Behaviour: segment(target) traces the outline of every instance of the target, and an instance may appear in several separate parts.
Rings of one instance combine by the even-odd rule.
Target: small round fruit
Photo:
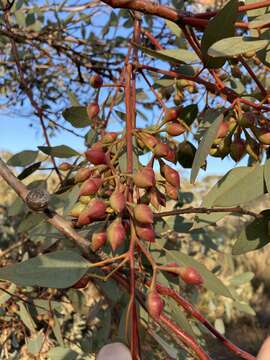
[[[180,267],[179,270],[179,274],[181,278],[186,284],[195,285],[199,285],[199,286],[203,284],[203,279],[199,272],[193,267],[191,266],[187,266],[189,267]]]
[[[89,148],[85,153],[85,155],[88,161],[89,161],[94,165],[96,165],[107,164],[107,160],[105,152],[102,150]]]
[[[91,243],[91,247],[94,252],[95,252],[105,245],[105,244],[107,240],[107,233],[103,231],[95,233],[92,236]]]
[[[134,211],[134,217],[136,220],[137,221],[143,224],[152,224],[154,220],[153,219],[153,213],[151,209],[148,205],[144,204],[139,204],[135,206]]]
[[[156,320],[159,320],[161,314],[163,310],[165,304],[164,301],[156,290],[150,290],[148,294],[147,293],[147,298],[146,303],[147,309],[151,317],[152,317]]]

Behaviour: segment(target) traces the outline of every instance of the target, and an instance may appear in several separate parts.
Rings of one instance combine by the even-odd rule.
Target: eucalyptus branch
[[[261,215],[257,213],[244,209],[239,206],[235,206],[237,207],[218,208],[194,207],[190,207],[182,209],[176,209],[168,211],[156,213],[154,214],[155,218],[178,215],[187,214],[201,214],[222,213],[228,213],[252,216],[253,217],[257,218],[261,218]]]

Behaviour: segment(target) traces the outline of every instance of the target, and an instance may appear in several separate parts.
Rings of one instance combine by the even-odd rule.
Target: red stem
[[[183,298],[183,297],[173,290],[165,287],[161,285],[157,284],[156,287],[157,291],[161,294],[172,298],[188,312],[191,316],[195,318],[200,322],[219,340],[229,349],[235,354],[246,360],[255,360],[255,357],[243,350],[239,348],[229,340],[217,331],[214,326],[212,326],[210,322],[192,306],[193,305]],[[148,283],[150,286],[150,281]]]

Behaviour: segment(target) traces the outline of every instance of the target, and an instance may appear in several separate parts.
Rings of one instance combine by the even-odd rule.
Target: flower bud
[[[203,279],[199,272],[193,267],[192,266],[189,266],[185,267],[179,267],[179,275],[183,281],[187,284],[194,285],[202,285],[203,283]]]
[[[177,189],[169,183],[167,182],[165,185],[165,192],[168,197],[176,201],[178,200],[178,189]]]
[[[80,168],[77,172],[74,179],[76,184],[77,183],[82,182],[89,178],[92,172],[92,169],[88,168]]]
[[[161,314],[163,310],[165,304],[163,299],[160,296],[156,290],[150,290],[148,294],[147,293],[147,298],[146,303],[147,309],[151,317],[156,320],[159,320]]]
[[[168,145],[169,144],[167,144],[160,142],[154,147],[153,152],[156,157],[166,157],[168,154],[170,149]]]
[[[140,133],[140,138],[145,145],[150,149],[152,149],[157,145],[158,141],[156,137],[150,134],[143,132]]]
[[[85,205],[79,202],[77,202],[70,211],[69,214],[69,215],[73,217],[78,218],[82,212],[83,212],[86,207]]]
[[[63,171],[67,171],[73,168],[73,165],[67,162],[62,162],[64,163],[61,163],[58,167],[59,170]]]
[[[95,232],[97,233],[93,233],[91,241],[91,247],[94,252],[95,252],[101,248],[103,246],[104,246],[107,240],[107,233],[105,232]]]
[[[166,198],[164,194],[160,192],[157,188],[152,188],[150,192],[150,201],[152,206],[156,208],[157,210],[161,207],[159,206],[166,206]],[[148,195],[148,192],[147,193]]]
[[[99,88],[103,85],[103,81],[102,77],[98,74],[91,76],[90,79],[90,85],[94,88]]]
[[[121,192],[116,190],[116,191],[113,192],[110,198],[110,205],[113,210],[117,213],[120,213],[125,209],[126,205],[126,200],[125,195]]]
[[[106,214],[106,209],[107,207],[104,201],[97,199],[93,199],[86,208],[80,215],[78,219],[78,225],[86,225],[96,220],[101,220],[105,218]]]
[[[152,224],[140,224],[136,223],[135,226],[136,233],[139,239],[142,240],[152,243],[153,242],[155,242],[155,233]]]
[[[183,108],[179,108],[175,107],[176,108],[168,108],[165,113],[164,120],[165,123],[169,122],[176,121],[182,109]]]
[[[219,138],[223,138],[227,135],[229,130],[229,126],[228,122],[222,121],[219,127],[217,132],[217,136],[215,137]]]
[[[92,198],[90,197],[92,196],[80,196],[79,198],[79,202],[82,204],[88,205]]]
[[[177,160],[176,159],[176,150],[174,149],[169,149],[167,156],[164,158],[167,160],[175,164],[176,164]]]
[[[104,144],[109,144],[115,141],[117,137],[118,134],[115,132],[108,132],[106,133],[102,136],[101,141]]]
[[[121,218],[116,218],[109,226],[107,230],[107,237],[113,251],[115,251],[124,243],[126,235],[125,229],[122,223]]]
[[[166,131],[170,136],[178,136],[182,134],[186,131],[186,128],[181,124],[177,122],[174,122],[167,124]]]
[[[90,148],[92,149],[88,149],[85,153],[85,155],[88,161],[95,165],[107,164],[107,160],[105,152],[102,150],[94,149]]]
[[[89,178],[83,183],[80,189],[79,196],[85,196],[92,195],[96,194],[102,183],[102,180],[99,178]]]
[[[173,169],[169,166],[164,163],[161,163],[161,173],[162,175],[170,184],[178,189],[180,188],[180,177],[177,171]]]
[[[135,220],[143,224],[152,224],[153,222],[153,213],[149,206],[145,204],[139,204],[135,206],[134,211],[134,216]]]
[[[152,168],[148,166],[143,168],[142,168],[133,176],[133,180],[135,185],[140,188],[147,188],[155,186],[155,174]]]
[[[88,116],[90,120],[96,117],[98,114],[100,110],[100,108],[97,102],[93,102],[89,104],[88,103],[87,110],[86,108]]]
[[[231,143],[230,150],[230,156],[231,156],[233,160],[237,162],[241,160],[245,153],[246,149],[246,145],[244,140],[242,139],[233,139],[235,140]]]

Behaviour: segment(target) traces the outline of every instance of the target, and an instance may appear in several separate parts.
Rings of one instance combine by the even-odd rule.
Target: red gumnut
[[[169,149],[167,156],[164,158],[167,160],[175,164],[176,164],[177,161],[176,156],[176,150],[174,149]]]
[[[85,225],[89,224],[93,221],[97,220],[101,220],[105,218],[106,216],[106,209],[107,207],[104,201],[97,199],[91,201],[87,207],[80,215],[78,219],[78,225]]]
[[[85,196],[92,195],[96,194],[100,187],[102,183],[102,180],[99,178],[89,178],[91,179],[87,179],[82,185],[80,189],[79,196]]]
[[[152,243],[155,242],[155,232],[152,224],[138,224],[138,222],[135,226],[136,233],[139,239],[142,240]]]
[[[90,79],[90,85],[95,88],[100,88],[103,84],[103,78],[98,74],[91,76]]]
[[[143,132],[141,132],[140,135],[141,141],[150,149],[154,148],[157,145],[158,141],[156,137],[150,134]]]
[[[183,281],[187,284],[194,285],[199,285],[199,286],[203,284],[203,279],[199,272],[193,267],[192,266],[188,266],[186,267],[179,267],[179,275]]]
[[[147,309],[151,317],[156,320],[159,320],[161,314],[164,308],[165,304],[164,300],[161,297],[157,291],[158,290],[150,290],[147,295],[146,304]]]
[[[74,179],[75,181],[75,183],[82,182],[86,180],[90,177],[92,173],[92,169],[90,168],[80,168],[77,172]]]
[[[86,275],[84,276],[73,285],[72,284],[71,288],[76,289],[78,289],[85,288],[88,284],[90,280],[89,276]]]
[[[143,224],[152,224],[154,220],[153,217],[153,213],[151,209],[148,205],[144,204],[139,204],[135,206],[134,211],[134,216],[135,220]]]
[[[170,136],[178,136],[182,134],[186,131],[186,128],[181,124],[177,122],[174,122],[167,124],[166,131]]]
[[[63,171],[67,171],[73,168],[73,165],[67,162],[62,162],[58,167],[59,170]]]
[[[95,149],[91,148],[85,152],[85,155],[88,161],[95,165],[107,164],[107,159],[106,154],[103,150],[99,149]]]
[[[177,189],[169,183],[167,182],[165,185],[165,191],[167,196],[172,199],[176,201],[178,200],[178,189]]]
[[[147,188],[155,186],[156,181],[155,180],[155,175],[154,171],[151,167],[147,166],[138,171],[133,177],[134,184],[138,187],[141,188]]]
[[[217,136],[215,137],[219,138],[223,138],[228,134],[229,128],[229,123],[224,121],[220,123],[220,125],[217,132]]]
[[[163,163],[162,165],[161,163],[161,173],[162,175],[170,184],[178,189],[180,188],[180,177],[178,172],[167,165]]]
[[[98,114],[100,110],[100,108],[97,102],[92,102],[87,105],[87,112],[89,119],[91,119],[95,118]]]
[[[179,108],[175,107],[173,108],[168,108],[165,113],[164,120],[165,123],[169,122],[176,121],[181,112],[182,108],[181,107]]]
[[[125,209],[126,205],[126,200],[125,196],[122,192],[115,190],[110,197],[110,205],[113,210],[117,213],[120,213]]]
[[[107,240],[107,233],[105,232],[96,232],[98,233],[93,233],[91,241],[91,247],[94,252],[95,252],[101,248],[103,246],[104,246]]]
[[[165,207],[166,205],[166,199],[165,195],[160,192],[157,188],[152,188],[150,192],[150,200],[151,204],[154,208],[158,210],[160,207],[161,206]]]
[[[101,139],[101,142],[104,144],[109,144],[116,140],[116,139],[118,135],[116,132],[106,132],[108,133],[104,133]]]
[[[125,229],[122,223],[121,218],[116,218],[109,226],[107,229],[107,237],[111,247],[113,251],[115,251],[124,243],[126,235]]]
[[[166,157],[168,154],[170,149],[168,145],[169,144],[167,144],[160,142],[154,147],[153,152],[156,157],[163,157],[167,158]]]
[[[233,160],[237,162],[241,160],[245,153],[246,149],[246,144],[244,140],[242,139],[236,139],[231,143],[230,148],[230,156],[231,156]]]

